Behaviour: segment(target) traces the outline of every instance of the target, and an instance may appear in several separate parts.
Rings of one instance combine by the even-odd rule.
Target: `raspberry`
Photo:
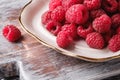
[[[50,0],[49,6],[49,10],[51,10],[51,11],[55,9],[56,7],[61,6],[62,6],[62,0]]]
[[[111,18],[110,17],[106,15],[103,15],[99,17],[94,20],[92,26],[93,24],[93,27],[96,31],[100,33],[104,33],[109,31],[111,27]]]
[[[118,27],[116,32],[118,33],[116,34],[120,34],[120,26]]]
[[[118,5],[118,9],[120,13],[120,0],[119,0]]]
[[[51,11],[45,11],[47,12],[43,13],[42,18],[41,16],[42,20],[42,22],[45,26],[51,19]]]
[[[104,9],[104,10],[110,13],[113,13],[117,11],[118,5],[117,1],[115,0],[104,0],[102,1],[102,5]]]
[[[92,28],[92,24],[89,24],[87,28],[82,27],[84,26],[80,26],[77,28],[77,32],[79,36],[85,39],[86,39],[86,37],[88,34],[93,32],[95,30]]]
[[[93,20],[94,19],[101,16],[101,15],[106,14],[104,10],[102,9],[96,9],[98,10],[94,10],[90,11],[90,16]]]
[[[75,24],[67,24],[63,26],[62,27],[62,31],[66,31],[74,40],[77,39],[77,26],[76,28]]]
[[[65,18],[65,12],[62,6],[59,6],[57,7],[52,11],[51,16],[52,20],[58,22],[62,22]]]
[[[3,36],[8,40],[11,42],[14,42],[20,39],[21,35],[21,32],[20,31],[16,26],[12,25],[8,25],[4,27],[2,33],[3,31]]]
[[[87,8],[83,5],[81,4],[77,4],[72,6],[67,10],[67,11],[65,16],[67,21],[70,23],[83,24],[88,20],[88,16],[89,17]]]
[[[47,22],[46,28],[47,30],[56,36],[61,30],[61,24],[51,21],[48,23]]]
[[[45,28],[55,36],[56,36],[56,42],[58,46],[65,49],[70,47],[72,46],[74,42],[72,41],[82,38],[85,40],[89,47],[97,49],[101,49],[107,46],[108,46],[111,51],[115,52],[119,50],[120,50],[120,10],[120,0],[50,0],[49,6],[49,10],[44,13],[43,14],[41,18],[42,23],[47,26]],[[7,34],[4,35],[8,35],[8,30],[3,31]],[[10,38],[11,40],[11,37]]]
[[[120,14],[118,13],[116,14],[115,14],[111,17],[112,23],[112,27],[116,29],[116,28],[120,26]]]
[[[63,0],[62,3],[63,8],[66,10],[72,6],[72,5],[79,4],[83,2],[83,0]]]
[[[112,37],[114,34],[113,35],[114,31],[112,30],[111,30],[106,33],[102,34],[102,36],[103,36],[106,43],[106,45],[107,45],[109,41]]]
[[[101,49],[104,47],[104,43],[105,43],[103,38],[101,34],[96,32],[95,32],[88,34],[86,40],[87,44],[92,48]]]
[[[66,31],[62,31],[60,32],[59,32],[57,36],[56,41],[59,47],[64,48],[68,48],[73,42],[73,40],[71,36],[69,35],[68,34]]]
[[[116,34],[118,35],[115,35],[110,39],[108,47],[111,51],[115,52],[120,50],[120,35]]]
[[[87,10],[92,10],[99,9],[101,5],[101,0],[84,0],[84,5],[89,9]]]

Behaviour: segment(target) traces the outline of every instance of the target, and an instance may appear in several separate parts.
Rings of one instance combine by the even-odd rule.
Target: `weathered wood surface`
[[[92,63],[81,60],[76,59],[71,57],[68,57],[57,52],[43,45],[38,42],[33,38],[23,31],[20,26],[18,19],[21,11],[24,6],[30,0],[0,0],[0,64],[11,62],[11,61],[15,61],[17,64],[20,71],[20,73],[21,79],[26,80],[98,80],[103,78],[112,76],[120,73],[120,59],[118,59],[106,62],[100,63]],[[23,38],[18,42],[16,43],[12,43],[7,41],[2,35],[2,28],[7,24],[13,24],[17,26],[21,30]],[[111,79],[113,80],[113,78]],[[114,79],[116,80],[116,78]],[[118,79],[119,80],[120,78]]]

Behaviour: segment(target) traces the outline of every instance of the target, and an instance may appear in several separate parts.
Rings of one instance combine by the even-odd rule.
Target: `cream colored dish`
[[[95,49],[88,47],[86,43],[84,42],[86,41],[80,41],[82,40],[75,42],[75,45],[73,49],[68,49],[70,50],[64,49],[63,49],[57,46],[56,41],[56,37],[50,33],[45,29],[44,25],[42,25],[41,20],[41,16],[47,9],[48,11],[48,6],[49,0],[33,0],[31,1],[24,7],[19,19],[22,26],[21,27],[29,34],[35,38],[40,42],[45,45],[65,55],[73,57],[84,60],[94,62],[102,62],[110,60],[117,58],[119,58],[120,56],[120,51],[114,53],[109,50],[106,48],[101,50],[97,49]]]

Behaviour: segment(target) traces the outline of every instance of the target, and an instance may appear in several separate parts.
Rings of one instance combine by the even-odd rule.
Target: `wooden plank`
[[[0,64],[7,63],[13,61],[17,62],[18,68],[19,66],[20,74],[21,78],[25,80],[95,80],[102,79],[102,78],[118,74],[120,73],[120,59],[118,59],[106,62],[100,63],[92,63],[77,59],[63,55],[59,53],[54,50],[47,47],[39,43],[33,38],[24,32],[21,28],[19,23],[18,18],[23,7],[29,0],[0,0],[0,55]],[[23,37],[18,43],[12,43],[7,41],[2,35],[2,29],[5,24],[13,24],[17,26],[21,30]]]

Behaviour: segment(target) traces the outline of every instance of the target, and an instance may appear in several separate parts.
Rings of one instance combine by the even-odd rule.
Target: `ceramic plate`
[[[53,49],[54,49],[59,52],[68,56],[71,56],[76,58],[81,59],[88,61],[97,62],[102,62],[110,60],[117,58],[119,58],[120,56],[120,51],[119,51],[115,53],[112,52],[106,48],[104,49],[98,50],[100,49],[94,49],[89,47],[85,42],[85,41],[80,40],[80,41],[75,42],[75,45],[73,49],[63,49],[57,46],[56,41],[56,37],[46,30],[44,26],[41,22],[41,16],[47,9],[48,11],[48,6],[49,0],[33,0],[29,2],[24,8],[21,14],[20,18],[20,22],[22,26],[23,29],[32,36],[38,40],[43,44]]]

